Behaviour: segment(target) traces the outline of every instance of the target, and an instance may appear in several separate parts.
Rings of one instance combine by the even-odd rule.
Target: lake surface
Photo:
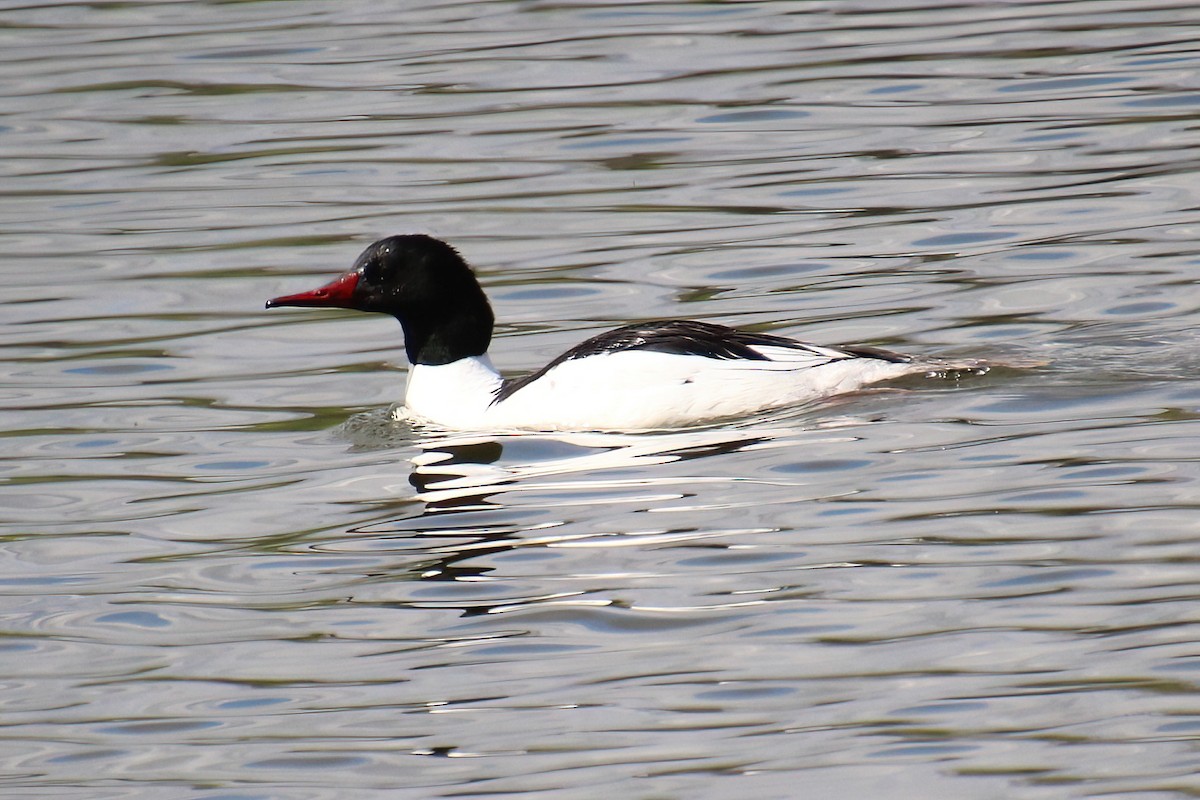
[[[27,3],[0,11],[0,237],[4,255],[0,577],[0,793],[6,797],[248,800],[263,798],[1174,798],[1200,794],[1200,132],[1200,12],[1192,2],[368,2]],[[398,325],[375,315],[262,308],[265,298],[311,288],[346,267],[370,240],[408,231],[448,238],[474,263],[499,315],[493,359],[509,375],[536,368],[585,336],[625,322],[664,317],[707,319],[825,343],[867,343],[920,354],[978,357],[1026,365],[958,379],[925,378],[815,407],[685,431],[645,435],[457,436],[386,422],[406,372]]]

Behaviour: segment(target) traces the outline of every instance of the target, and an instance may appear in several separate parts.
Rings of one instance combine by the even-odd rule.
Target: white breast
[[[463,430],[478,430],[488,427],[485,418],[490,403],[503,381],[487,355],[466,358],[444,365],[413,364],[410,369],[405,397],[405,407],[410,413],[449,428]]]

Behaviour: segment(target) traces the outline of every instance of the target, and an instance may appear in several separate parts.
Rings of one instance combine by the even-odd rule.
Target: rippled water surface
[[[412,798],[1179,797],[1200,794],[1200,421],[1200,202],[1200,12],[1192,2],[478,2],[32,3],[0,9],[0,209],[3,432],[0,561],[0,793],[9,798]],[[263,299],[316,286],[380,235],[419,230],[452,240],[476,266],[500,317],[493,358],[510,375],[534,368],[587,335],[627,321],[676,316],[722,321],[826,343],[863,342],[914,352],[1044,364],[957,379],[922,379],[813,408],[706,428],[653,435],[455,436],[385,422],[407,369],[394,321],[349,312],[263,311]]]

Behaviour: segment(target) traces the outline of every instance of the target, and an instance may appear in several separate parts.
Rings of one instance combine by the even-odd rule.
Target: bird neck
[[[395,315],[403,327],[407,357],[411,364],[444,365],[470,357],[485,356],[489,346],[494,324],[494,315],[481,288],[476,295],[458,298],[452,303],[431,303],[419,308],[411,308]]]

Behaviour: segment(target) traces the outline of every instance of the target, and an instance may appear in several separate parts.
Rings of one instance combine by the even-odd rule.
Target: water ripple
[[[25,4],[5,11],[0,224],[8,266],[3,300],[5,445],[0,461],[6,792],[71,798],[164,796],[185,785],[198,799],[459,796],[795,797],[798,776],[813,794],[844,797],[1164,795],[1195,791],[1195,644],[1196,388],[1195,15],[1189,2],[942,4],[570,2],[374,4],[314,3]],[[587,335],[629,321],[685,315],[806,338],[1041,365],[954,380],[922,377],[857,397],[712,428],[637,436],[454,436],[386,421],[404,386],[399,332],[390,320],[349,314],[265,315],[261,301],[345,268],[366,240],[407,230],[450,238],[476,266],[497,310],[496,363],[510,375],[535,368]]]

